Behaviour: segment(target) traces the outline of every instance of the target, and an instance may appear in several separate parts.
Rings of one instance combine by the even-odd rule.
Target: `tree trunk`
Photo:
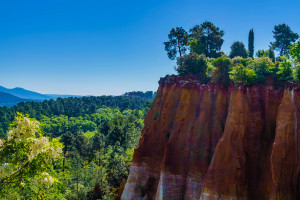
[[[181,47],[180,48],[179,38],[177,41],[178,45],[178,49],[180,61],[180,65],[182,68],[182,60]]]
[[[280,55],[281,57],[283,54],[283,48],[281,48]]]

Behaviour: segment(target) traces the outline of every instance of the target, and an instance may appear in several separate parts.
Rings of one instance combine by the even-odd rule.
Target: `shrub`
[[[259,83],[263,83],[265,81],[265,77],[270,74],[270,73],[269,69],[272,63],[272,61],[267,57],[260,57],[255,59],[247,66],[250,68],[254,70],[257,75],[257,82]]]
[[[233,43],[231,47],[231,51],[229,55],[230,58],[233,58],[237,56],[240,56],[244,58],[247,58],[247,52],[245,47],[243,43],[238,41],[237,41]]]
[[[183,57],[182,60],[182,65],[177,68],[177,71],[179,75],[196,74],[200,74],[201,76],[201,80],[204,82],[206,79],[206,77],[207,61],[206,57],[203,55],[198,55],[195,53],[191,53],[188,55]]]
[[[298,62],[298,66],[299,66],[300,58],[300,41],[299,41],[295,43],[291,46],[290,47],[289,51],[291,55],[292,58],[297,62]]]
[[[279,76],[278,74],[280,62],[279,61],[275,61],[277,62],[271,64],[268,69],[268,72],[272,77],[274,81],[278,81],[279,80]]]
[[[225,84],[225,85],[229,84],[229,68],[231,64],[231,60],[229,58],[225,57],[219,57],[213,61],[213,65],[215,68],[215,70],[213,70],[212,75],[213,82],[220,84]]]
[[[289,81],[293,80],[292,71],[292,63],[288,58],[287,56],[283,56],[281,57],[282,61],[279,65],[279,71],[277,73],[279,76],[279,80],[284,81]]]
[[[299,83],[300,79],[300,64],[298,63],[296,63],[293,70],[293,80],[297,83]]]
[[[238,63],[242,64],[242,65],[246,66],[251,63],[253,59],[251,58],[243,58],[239,56],[237,56],[232,59],[232,64],[233,66],[237,64]]]
[[[235,65],[230,72],[230,79],[235,83],[243,83],[245,85],[250,85],[254,84],[255,80],[256,80],[257,76],[254,70],[246,67],[239,63]]]
[[[211,59],[207,61],[207,66],[206,75],[207,79],[211,79],[212,77],[213,72],[217,69],[213,66],[213,59]]]
[[[261,49],[263,50],[259,50],[256,52],[256,56],[259,57],[269,57],[269,50],[265,50]]]
[[[234,65],[238,64],[242,64],[242,60],[243,58],[239,56],[237,56],[233,58],[232,61],[233,66]]]

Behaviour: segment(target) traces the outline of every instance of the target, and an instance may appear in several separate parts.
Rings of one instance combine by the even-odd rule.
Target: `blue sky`
[[[15,87],[21,87],[43,93],[90,95],[115,95],[122,94],[128,91],[138,91],[157,90],[159,77],[174,73],[175,62],[169,60],[164,49],[163,42],[167,40],[167,36],[171,28],[181,26],[187,30],[193,26],[207,20],[211,21],[225,31],[223,51],[229,53],[230,45],[235,41],[243,41],[247,47],[247,41],[249,29],[254,28],[255,36],[255,50],[267,48],[272,39],[272,28],[279,23],[286,23],[291,26],[293,31],[300,33],[300,1],[292,0],[196,0],[184,0],[180,1],[172,0],[134,0],[130,1],[104,0],[15,0],[7,1],[1,0],[0,8],[0,85],[10,88]]]

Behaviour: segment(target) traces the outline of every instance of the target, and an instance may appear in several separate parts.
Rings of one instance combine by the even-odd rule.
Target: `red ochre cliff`
[[[201,85],[196,78],[186,77],[168,76],[160,80],[157,95],[145,119],[145,126],[142,132],[142,137],[139,142],[139,147],[135,150],[129,176],[122,195],[121,199],[125,200],[148,199],[158,199],[179,200],[183,199],[202,200],[229,199],[279,199],[286,200],[300,198],[300,133],[299,129],[300,107],[300,89],[294,85],[290,85],[283,88],[271,85],[262,85],[247,87],[237,84],[226,87],[211,84]]]

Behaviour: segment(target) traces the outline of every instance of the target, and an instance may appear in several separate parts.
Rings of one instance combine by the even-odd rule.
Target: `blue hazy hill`
[[[30,100],[17,97],[8,93],[2,92],[0,92],[0,106],[5,106],[10,107],[15,105],[21,102],[23,102],[30,101]]]

